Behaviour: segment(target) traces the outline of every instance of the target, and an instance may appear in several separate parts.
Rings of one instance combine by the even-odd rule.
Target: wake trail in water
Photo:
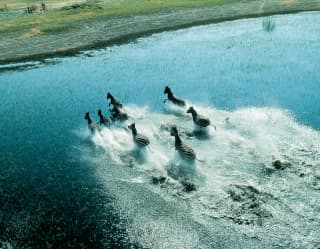
[[[138,241],[143,245],[153,248],[196,248],[200,243],[203,248],[210,248],[209,244],[199,237],[193,241],[186,239],[183,233],[171,234],[181,229],[180,225],[186,222],[190,225],[189,237],[193,239],[197,231],[192,231],[192,227],[201,224],[207,232],[217,233],[214,220],[223,220],[238,234],[251,238],[258,237],[259,243],[272,247],[286,239],[291,248],[311,247],[317,245],[320,235],[316,227],[320,226],[320,221],[318,217],[320,181],[320,136],[319,132],[297,123],[290,113],[284,110],[272,108],[245,108],[232,111],[227,111],[199,106],[195,106],[198,112],[210,118],[215,127],[210,126],[206,129],[200,129],[194,126],[191,116],[187,115],[184,109],[167,106],[162,113],[151,112],[147,107],[129,106],[124,109],[135,122],[137,130],[150,139],[150,145],[144,149],[140,149],[134,144],[131,132],[127,128],[128,122],[108,128],[104,128],[101,133],[90,137],[94,145],[104,151],[98,156],[85,151],[84,157],[97,165],[97,176],[113,183],[107,187],[113,189],[120,206],[132,221],[132,227],[128,229],[136,240],[139,232],[147,235]],[[159,205],[172,211],[172,202],[184,212],[188,213],[188,217],[180,220],[167,221],[168,230],[160,228],[163,221],[154,221],[151,209],[158,209],[153,205]],[[200,162],[188,163],[180,158],[174,147],[174,137],[170,136],[169,128],[173,125],[177,126],[181,139],[194,149]],[[140,207],[133,213],[132,209],[137,203],[146,201],[149,205]],[[280,169],[274,167],[277,160],[287,167]],[[132,190],[145,192],[140,197]],[[155,232],[158,228],[160,234],[150,234],[150,229]],[[169,242],[168,235],[177,237]],[[245,233],[240,226],[248,226]],[[188,208],[181,207],[186,200]],[[150,200],[162,204],[150,204]],[[167,241],[163,245],[156,240]],[[81,131],[82,136],[88,133]]]

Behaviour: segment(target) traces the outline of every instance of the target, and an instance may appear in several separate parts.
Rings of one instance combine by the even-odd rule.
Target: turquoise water
[[[32,63],[22,70],[2,70],[0,77],[1,107],[0,145],[2,178],[1,186],[1,199],[0,240],[18,247],[25,244],[33,248],[46,248],[46,240],[56,247],[66,248],[67,241],[88,248],[219,248],[277,248],[319,248],[319,224],[320,148],[320,99],[317,95],[320,91],[320,33],[319,12],[272,17],[276,27],[272,32],[264,32],[261,18],[229,22],[158,34],[124,45],[88,52],[78,57],[48,60],[46,64]],[[132,135],[122,128],[104,129],[101,135],[89,137],[84,115],[88,110],[97,121],[97,109],[107,109],[106,91],[111,92],[126,105],[125,109],[141,130],[151,138],[151,148],[140,162],[132,152]],[[180,165],[173,151],[173,140],[160,125],[176,124],[187,142],[206,163],[193,166],[191,178],[199,188],[194,194],[183,193],[179,180],[168,174],[168,167]],[[163,87],[169,84],[176,94],[184,98],[212,120],[218,131],[209,130],[209,139],[203,141],[186,135],[192,128],[192,120],[186,115],[178,116],[164,110]],[[282,172],[273,171],[272,162],[277,159],[290,162],[292,166]],[[150,183],[150,178],[155,175],[164,175],[170,180],[161,188]],[[231,125],[224,122],[226,117],[230,117]],[[40,234],[42,227],[52,227]],[[241,196],[234,200],[231,193]]]

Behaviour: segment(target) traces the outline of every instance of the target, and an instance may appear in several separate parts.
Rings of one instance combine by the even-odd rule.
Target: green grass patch
[[[50,10],[47,12],[40,12],[27,15],[9,16],[6,18],[0,20],[0,33],[15,35],[19,37],[32,29],[36,29],[42,32],[38,34],[44,34],[48,33],[61,32],[67,29],[76,28],[79,22],[88,21],[96,19],[106,19],[114,17],[125,17],[133,15],[153,13],[169,9],[182,8],[189,8],[222,4],[228,2],[233,2],[238,0],[124,0],[126,1],[101,2],[98,4],[93,4],[84,2],[80,3],[74,3],[71,5],[63,7],[59,9]],[[27,5],[34,3],[39,4],[41,1],[21,0],[22,3]]]

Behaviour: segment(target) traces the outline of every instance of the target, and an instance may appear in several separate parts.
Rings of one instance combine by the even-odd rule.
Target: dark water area
[[[0,240],[9,242],[15,248],[141,248],[126,240],[123,218],[118,217],[118,211],[114,210],[112,199],[93,175],[92,168],[87,163],[76,160],[79,152],[73,149],[72,145],[79,143],[79,139],[71,139],[73,135],[62,130],[49,129],[41,132],[41,125],[30,122],[28,124],[38,126],[39,130],[28,130],[24,131],[25,136],[20,135],[16,141],[11,141],[15,136],[9,137],[10,141],[1,148],[1,156],[0,160],[1,170],[1,182],[0,186],[1,198]],[[20,127],[14,126],[14,133],[20,134]],[[47,138],[50,133],[51,139]]]
[[[175,92],[195,105],[214,108],[217,122],[222,121],[226,114],[238,117],[238,112],[250,108],[259,108],[244,115],[269,115],[274,122],[274,131],[288,138],[293,130],[299,130],[301,137],[315,134],[311,146],[315,151],[309,159],[316,165],[319,150],[320,108],[320,45],[320,35],[319,12],[274,17],[275,29],[271,32],[263,31],[261,19],[241,20],[154,35],[129,44],[88,52],[78,57],[54,59],[47,64],[35,64],[23,70],[0,70],[1,103],[0,108],[0,173],[0,243],[5,248],[162,248],[159,244],[164,237],[157,238],[138,228],[128,229],[135,222],[135,216],[126,210],[121,188],[131,198],[137,193],[142,193],[150,187],[136,187],[129,184],[127,189],[117,177],[124,169],[114,169],[115,162],[92,143],[87,134],[84,113],[89,111],[96,121],[98,108],[107,110],[106,92],[111,91],[124,103],[133,105],[137,113],[147,105],[152,125],[163,119],[163,87],[169,84]],[[211,226],[200,228],[190,224],[190,230],[198,231],[202,248],[220,245],[224,248],[233,248],[230,244],[213,243]],[[177,241],[163,241],[163,248],[195,248],[191,241],[182,245],[181,237],[178,232],[171,236],[177,236]],[[316,234],[312,234],[308,248],[316,248]],[[128,179],[135,179],[139,173],[129,168]],[[278,248],[268,242],[261,241],[262,248]],[[243,244],[249,243],[248,248],[253,248],[260,243],[243,240]],[[259,145],[265,143],[256,133],[253,140]],[[87,157],[103,159],[98,163],[92,163]],[[164,210],[175,210],[170,205],[161,204]],[[302,244],[287,243],[292,248],[299,248]],[[146,209],[152,213],[154,206],[149,203]],[[237,231],[229,242],[237,241]],[[111,171],[105,177],[101,172],[106,169]],[[177,201],[177,206],[184,205],[184,201]],[[249,165],[248,160],[243,157],[243,163]],[[319,196],[319,192],[314,192],[313,197]],[[84,159],[83,147],[87,153]],[[288,128],[280,126],[288,123]],[[317,205],[311,212],[316,212]],[[176,232],[179,228],[171,228]],[[297,196],[302,200],[306,197]]]

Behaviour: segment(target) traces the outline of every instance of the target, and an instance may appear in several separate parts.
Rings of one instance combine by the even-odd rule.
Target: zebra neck
[[[115,100],[114,99],[113,95],[109,94],[109,97],[111,102]]]
[[[170,92],[172,91],[168,92],[168,99],[170,99],[174,98],[174,96],[172,92]]]
[[[175,146],[178,146],[182,144],[181,140],[178,134],[176,134],[175,137]]]
[[[192,117],[195,122],[197,118],[197,113],[196,112],[192,112]]]
[[[136,128],[132,128],[132,132],[133,136],[136,136],[137,135],[137,131]]]

